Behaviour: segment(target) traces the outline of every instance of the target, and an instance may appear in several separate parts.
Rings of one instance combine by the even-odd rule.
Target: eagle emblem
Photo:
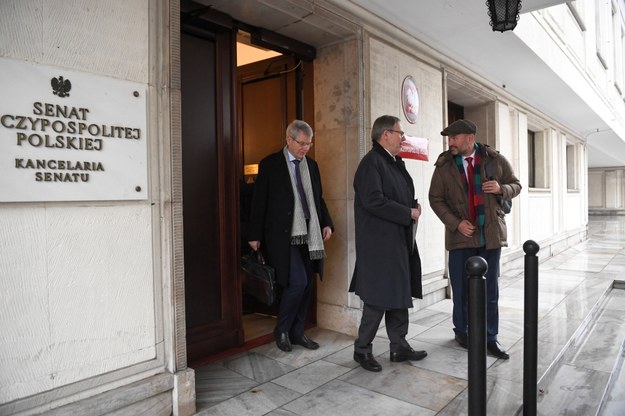
[[[69,97],[69,92],[71,89],[71,83],[68,79],[64,79],[63,76],[59,76],[59,77],[51,79],[51,85],[53,90],[53,94],[62,97]]]

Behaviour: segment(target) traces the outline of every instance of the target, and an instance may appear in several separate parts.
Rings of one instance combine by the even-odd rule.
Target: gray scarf
[[[312,260],[322,259],[325,255],[322,235],[315,204],[313,196],[311,181],[306,158],[302,159],[299,166],[302,182],[310,213],[310,220],[307,228],[305,216],[296,186],[296,178],[290,157],[286,146],[283,150],[290,175],[295,204],[293,222],[291,232],[291,245],[297,245],[308,244],[309,253]]]

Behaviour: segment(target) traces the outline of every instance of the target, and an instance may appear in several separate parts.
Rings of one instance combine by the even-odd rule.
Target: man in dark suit
[[[313,130],[305,121],[295,120],[286,129],[286,146],[281,150],[264,158],[260,163],[253,197],[248,236],[250,245],[254,251],[263,248],[267,263],[275,268],[277,281],[283,288],[274,336],[278,349],[291,352],[293,344],[316,350],[320,345],[305,335],[304,328],[315,272],[322,277],[324,252],[324,244],[332,235],[333,223],[322,195],[321,177],[317,162],[305,156],[312,146]]]
[[[377,372],[383,369],[372,354],[372,342],[384,316],[390,344],[390,361],[395,362],[421,360],[427,356],[427,351],[414,351],[406,339],[409,323],[409,308],[413,307],[412,297],[422,298],[421,273],[421,262],[412,231],[421,214],[421,208],[415,199],[415,191],[413,181],[406,169],[403,160],[397,155],[405,138],[399,118],[385,114],[374,121],[371,133],[373,147],[361,160],[354,177],[354,201],[356,264],[349,290],[358,294],[364,303],[361,321],[354,345],[354,358],[365,370]]]

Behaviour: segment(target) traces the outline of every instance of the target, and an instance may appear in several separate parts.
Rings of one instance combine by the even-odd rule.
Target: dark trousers
[[[475,248],[451,250],[449,253],[449,272],[452,288],[453,310],[453,319],[454,331],[459,334],[468,334],[468,277],[465,267],[466,260],[473,256],[479,256],[485,259],[488,265],[488,269],[485,276],[486,280],[486,301],[487,323],[487,341],[493,341],[497,340],[499,318],[498,311],[498,299],[499,295],[498,284],[499,268],[501,249],[486,250],[485,247]]]
[[[358,337],[355,341],[354,346],[355,353],[372,353],[372,342],[378,330],[383,315],[385,319],[386,329],[390,342],[390,352],[397,352],[402,348],[409,348],[410,346],[405,338],[408,331],[409,315],[407,309],[382,309],[365,303],[363,307],[363,312],[358,332]]]
[[[290,268],[288,285],[283,289],[279,309],[275,331],[279,333],[289,333],[291,339],[297,339],[304,335],[304,328],[313,285],[313,272],[307,245],[301,245],[299,246],[291,246],[290,259]]]

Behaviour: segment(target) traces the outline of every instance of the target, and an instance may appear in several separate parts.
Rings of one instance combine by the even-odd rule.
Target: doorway
[[[271,340],[277,307],[262,305],[243,291],[239,257],[249,249],[245,235],[245,222],[258,163],[263,157],[280,149],[284,144],[286,126],[296,117],[311,122],[313,118],[313,64],[293,56],[277,54],[273,57],[250,62],[237,68],[237,23],[220,17],[218,24],[208,16],[196,14],[183,21],[181,29],[181,94],[184,250],[187,357],[191,366]],[[316,313],[316,299],[312,299],[309,311],[310,322],[314,325]]]
[[[259,163],[265,156],[278,151],[284,146],[286,128],[293,119],[304,118],[304,108],[312,107],[312,101],[308,104],[303,101],[304,80],[312,77],[312,64],[295,57],[279,55],[271,58],[248,63],[237,68],[238,106],[237,113],[242,154],[241,158],[243,166],[240,184],[241,188],[241,250],[243,254],[250,250],[245,237],[249,206]],[[244,334],[245,342],[254,345],[271,340],[279,305],[267,306],[259,302],[244,289],[242,296]],[[315,324],[315,300],[310,305],[309,324]],[[312,84],[308,86],[312,91]]]

